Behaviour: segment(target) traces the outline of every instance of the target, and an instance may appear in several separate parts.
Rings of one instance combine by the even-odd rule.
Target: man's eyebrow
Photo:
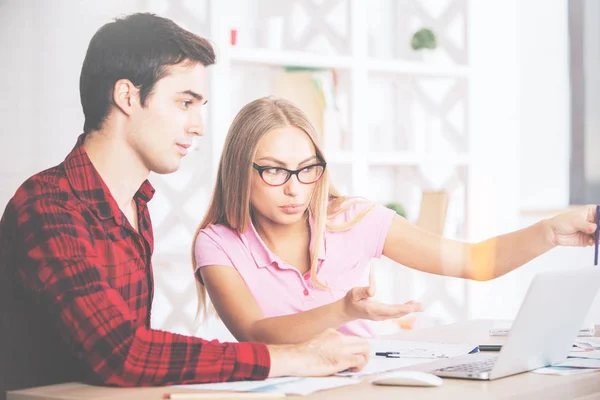
[[[201,104],[206,104],[207,102],[202,95],[191,90],[184,90],[186,91],[178,92],[178,94],[186,94],[191,96],[195,98],[198,101],[203,103]]]

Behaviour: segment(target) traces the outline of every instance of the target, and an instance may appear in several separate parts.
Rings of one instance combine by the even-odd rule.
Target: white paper
[[[359,380],[343,377],[304,378],[292,377],[284,377],[282,378],[272,378],[261,381],[247,381],[227,382],[204,384],[179,385],[175,387],[191,390],[208,390],[223,391],[246,392],[271,392],[284,393],[287,395],[308,395],[317,391],[351,385],[359,383]]]
[[[475,344],[454,344],[430,342],[405,341],[388,339],[369,339],[372,356],[377,352],[398,352],[400,357],[413,358],[427,358],[431,359],[442,358],[449,358],[470,353],[478,346]]]
[[[568,357],[571,358],[594,359],[600,360],[600,350],[586,350],[578,348],[573,350],[569,353]]]
[[[600,371],[600,360],[595,359],[575,358],[571,358],[559,364],[534,370],[533,372],[544,374],[563,375],[570,375],[583,373]]]
[[[390,371],[396,369],[434,361],[440,358],[449,358],[467,354],[477,347],[477,345],[469,344],[453,344],[426,342],[420,342],[404,341],[389,339],[370,339],[371,352],[370,359],[364,369],[358,372],[340,372],[337,376],[361,376]],[[374,355],[377,352],[398,352],[400,358],[388,358]]]
[[[366,366],[361,371],[355,372],[341,372],[337,374],[338,376],[355,377],[362,376],[399,369],[405,367],[434,361],[433,359],[419,358],[394,358],[376,357],[372,356]]]
[[[570,358],[563,362],[556,365],[558,366],[565,367],[588,368],[596,369],[600,369],[600,359],[582,358]]]
[[[578,339],[575,341],[575,345],[582,348],[587,348],[599,350],[600,348],[600,337],[587,337],[589,338],[582,339]]]
[[[268,391],[280,392],[285,393],[288,395],[308,395],[318,391],[356,384],[360,383],[360,380],[340,377],[326,377],[324,378],[304,378],[294,381],[282,384],[273,389]]]
[[[178,387],[189,389],[208,390],[237,391],[251,391],[268,386],[281,384],[301,379],[296,377],[283,377],[281,378],[272,378],[261,381],[246,381],[226,382],[214,383],[200,384],[178,385]]]
[[[565,376],[586,373],[595,372],[599,370],[593,369],[582,368],[560,367],[545,367],[543,368],[537,369],[531,372],[540,374],[557,375]]]

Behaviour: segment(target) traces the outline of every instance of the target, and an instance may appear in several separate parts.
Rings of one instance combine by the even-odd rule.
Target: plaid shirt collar
[[[86,135],[85,133],[80,135],[75,146],[66,158],[64,162],[65,173],[69,182],[76,196],[88,205],[100,219],[104,219],[115,218],[118,222],[124,217],[109,189],[92,163],[84,149],[83,145]],[[134,197],[139,207],[144,207],[153,197],[155,190],[148,180],[145,180],[137,192]]]

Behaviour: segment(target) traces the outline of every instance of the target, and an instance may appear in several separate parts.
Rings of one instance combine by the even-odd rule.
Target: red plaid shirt
[[[266,345],[254,343],[222,343],[150,329],[150,309],[153,293],[151,257],[153,250],[153,232],[147,205],[155,190],[146,180],[134,197],[138,208],[139,233],[132,228],[84,151],[82,135],[74,149],[60,165],[33,176],[23,184],[9,203],[0,223],[0,279],[12,283],[10,291],[3,290],[3,320],[7,321],[12,310],[12,323],[22,324],[24,312],[30,321],[47,321],[43,327],[22,329],[30,344],[22,347],[30,350],[38,346],[43,353],[62,346],[76,356],[70,361],[62,361],[62,369],[85,372],[86,378],[109,385],[140,386],[182,383],[193,383],[266,378],[270,368],[270,357]],[[48,363],[48,375],[61,366],[56,364],[57,360],[32,360],[24,374],[32,372],[32,365]],[[14,310],[29,301],[31,308]],[[48,337],[57,337],[57,343],[48,343]],[[8,311],[6,304],[12,304]]]

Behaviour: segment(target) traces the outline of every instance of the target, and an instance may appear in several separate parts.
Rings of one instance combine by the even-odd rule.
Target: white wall
[[[597,153],[600,149],[600,113],[598,112],[600,105],[600,91],[596,89],[600,87],[600,49],[598,37],[600,39],[600,24],[597,23],[600,19],[600,2],[596,0],[585,0],[584,31],[585,37],[592,40],[584,40],[584,55],[585,93],[585,103],[586,107],[585,114],[585,170],[587,182],[594,182],[596,186],[600,185],[600,158]]]
[[[37,82],[33,73],[33,65],[37,65],[37,53],[33,45],[37,40],[33,10],[17,0],[11,0],[0,3],[0,54],[2,54],[0,65],[0,120],[2,124],[0,136],[1,161],[0,166],[0,210],[4,210],[5,205],[24,176],[31,174],[34,170],[32,157],[34,142],[34,136],[29,133],[34,131],[35,119],[32,115],[36,113],[37,108]]]
[[[520,111],[519,106],[519,41],[518,0],[507,0],[500,2],[486,2],[474,1],[470,2],[469,63],[471,68],[470,99],[471,152],[473,157],[473,174],[471,184],[469,235],[471,240],[479,240],[516,228],[518,215],[519,175],[520,162],[519,157]]]
[[[470,177],[471,193],[469,200],[469,237],[471,241],[479,241],[515,229],[518,224],[519,194],[519,137],[520,131],[519,86],[519,38],[518,0],[508,0],[500,2],[490,2],[472,1],[470,11],[470,48],[469,52],[471,71],[471,129],[473,160],[473,171]],[[516,276],[511,276],[484,283],[468,282],[469,316],[473,318],[500,318],[509,315],[521,301],[511,294],[515,289]]]
[[[517,2],[517,56],[519,80],[518,121],[520,143],[519,192],[519,207],[523,210],[537,210],[537,212],[521,214],[515,228],[522,228],[554,215],[554,210],[567,206],[569,198],[570,120],[568,0],[523,0]],[[591,265],[593,254],[593,248],[563,248],[556,248],[532,261],[522,268],[492,282],[472,284],[472,317],[503,318],[514,318],[531,281],[536,273],[544,270],[574,268]],[[597,18],[600,14],[600,3],[594,0],[588,0],[586,17],[595,19],[588,22],[586,30],[598,32]],[[595,72],[594,67],[599,65],[600,53],[588,43],[585,51],[588,58],[587,68]],[[600,322],[600,295],[597,295],[587,317],[586,325]],[[591,109],[586,114],[588,129],[598,124],[598,113]],[[593,149],[600,147],[591,142],[587,146],[589,163],[600,163],[599,158],[593,156]],[[591,90],[586,101],[599,102],[598,94]],[[600,173],[600,164],[592,164],[592,173]],[[592,78],[597,80],[600,74]]]
[[[569,190],[570,125],[570,107],[567,0],[513,0],[501,2],[472,2],[472,42],[473,90],[472,121],[473,137],[481,153],[476,154],[475,184],[480,188],[474,192],[471,209],[478,219],[470,223],[472,240],[476,240],[530,225],[540,220],[555,215],[550,211],[568,206]],[[532,261],[522,268],[494,281],[470,284],[471,318],[514,318],[534,275],[543,270],[580,267],[590,265],[593,257],[593,248],[557,248]],[[597,296],[588,316],[588,322],[600,323],[600,296]],[[597,123],[598,113],[587,111],[591,114],[586,122],[591,125]],[[516,214],[517,209],[542,210],[532,214]],[[591,0],[594,4],[593,10],[600,14],[600,3]],[[598,94],[592,91],[591,98],[597,99]],[[589,28],[598,31],[596,25]],[[484,215],[487,207],[489,215]]]
[[[518,2],[519,23],[520,81],[520,120],[521,134],[520,205],[522,209],[554,209],[568,206],[569,196],[570,121],[569,57],[568,50],[568,0],[523,0]]]
[[[0,206],[2,210],[19,185],[32,174],[61,162],[74,144],[77,137],[82,130],[84,121],[79,98],[79,75],[87,46],[92,36],[100,26],[118,16],[139,10],[143,0],[105,0],[101,2],[81,0],[4,0],[0,5],[0,52],[3,56],[0,65],[0,119],[3,123],[0,144],[2,160],[0,164]]]

